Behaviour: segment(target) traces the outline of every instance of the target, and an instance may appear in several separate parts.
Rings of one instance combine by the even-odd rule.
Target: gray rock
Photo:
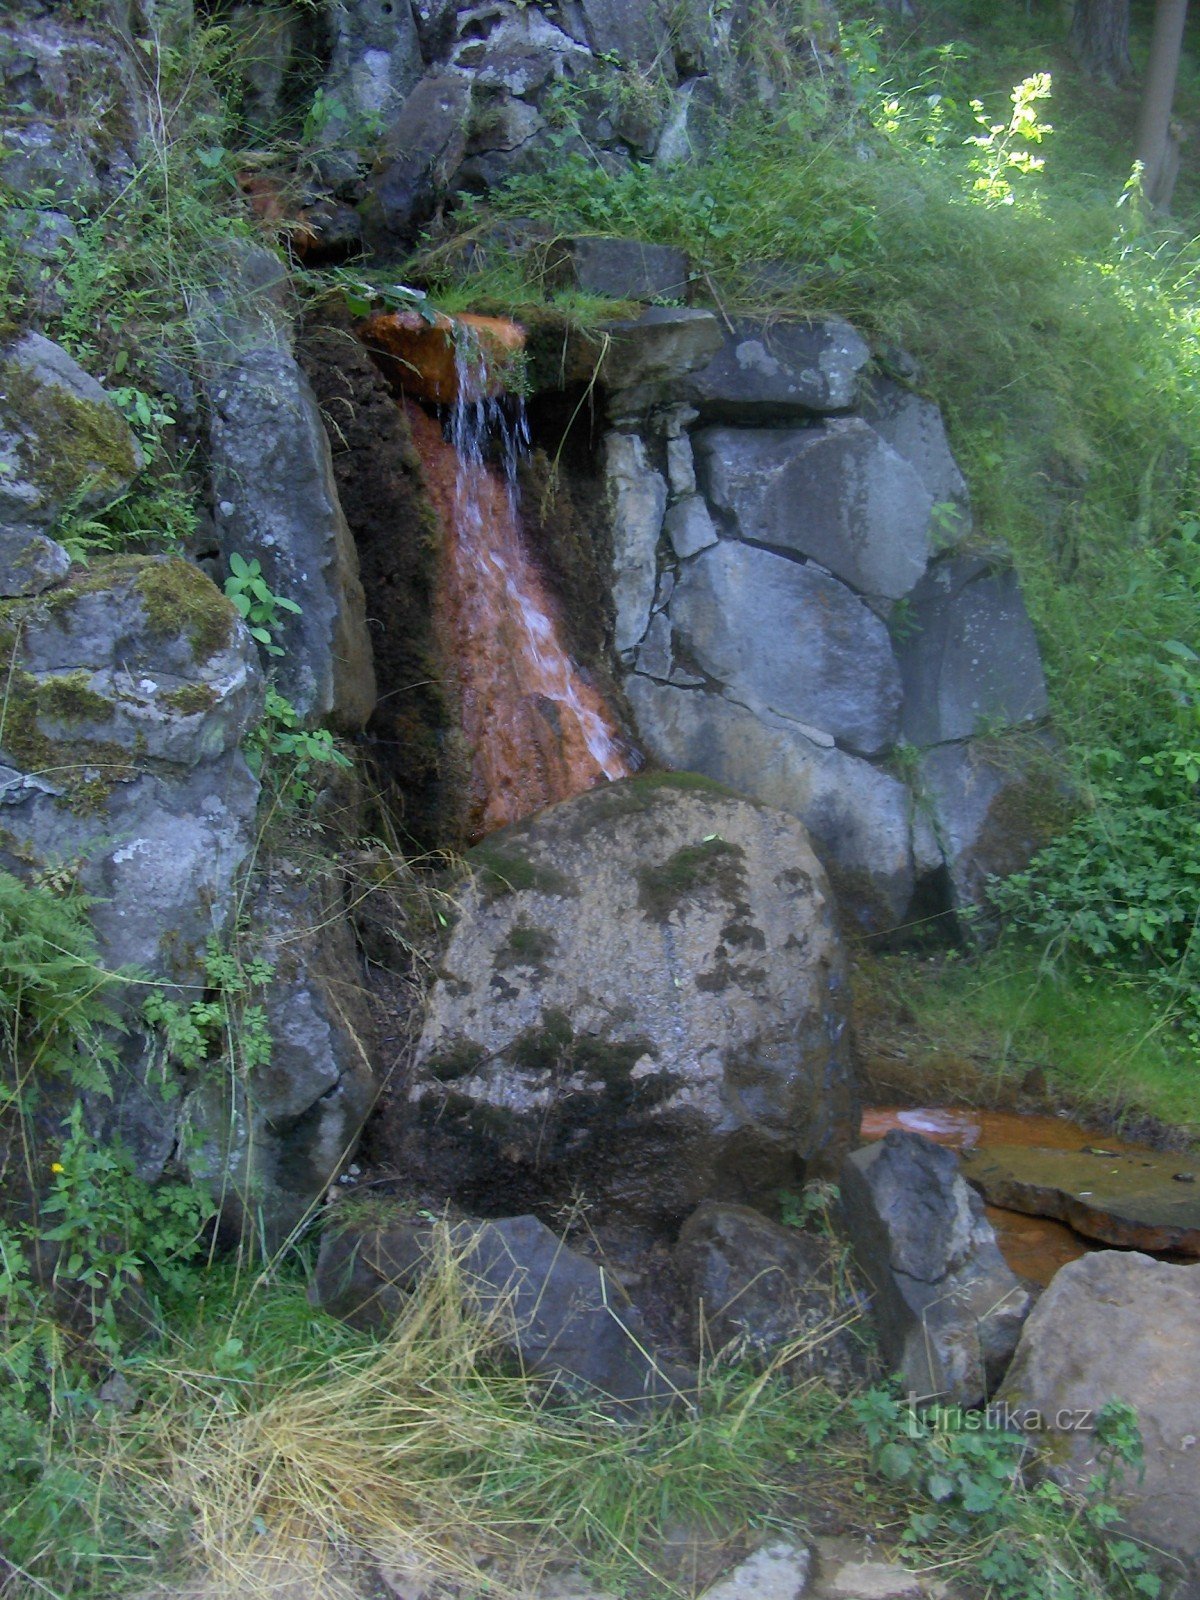
[[[768,1541],[709,1589],[705,1590],[701,1600],[800,1600],[808,1592],[813,1557],[805,1544],[789,1538],[775,1538]]]
[[[277,253],[243,239],[230,240],[220,249],[220,266],[204,295],[197,294],[191,317],[205,382],[210,394],[217,394],[224,383],[236,374],[239,363],[247,353],[267,349],[285,355],[291,350],[292,313],[289,271]]]
[[[998,1397],[1025,1417],[1034,1444],[1046,1447],[1055,1475],[1080,1488],[1100,1469],[1094,1423],[1096,1412],[1109,1400],[1122,1400],[1135,1407],[1145,1453],[1145,1474],[1127,1470],[1118,1486],[1128,1529],[1139,1538],[1182,1559],[1193,1582],[1200,1579],[1200,1401],[1194,1379],[1200,1368],[1200,1266],[1171,1265],[1135,1252],[1101,1251],[1068,1264],[1058,1272],[1025,1325],[1015,1357]],[[1083,1426],[1062,1426],[1085,1418]]]
[[[7,126],[3,134],[5,184],[14,195],[82,215],[98,201],[100,193],[99,177],[89,152],[82,141],[42,122],[29,122],[23,127]]]
[[[686,396],[709,419],[760,423],[767,420],[849,410],[856,403],[860,375],[871,355],[867,344],[850,324],[834,318],[806,322],[737,320],[710,362],[687,378]]]
[[[667,488],[662,476],[648,464],[645,444],[637,435],[612,432],[605,437],[605,470],[613,548],[613,576],[611,590],[615,607],[614,646],[618,653],[633,650],[646,632],[656,592],[657,548],[667,503]]]
[[[42,533],[28,528],[0,525],[0,596],[7,597],[34,595],[61,581],[70,569],[70,557],[63,547]]]
[[[522,1372],[554,1379],[560,1389],[598,1393],[626,1408],[671,1402],[695,1388],[695,1373],[658,1355],[642,1317],[605,1268],[577,1254],[538,1219],[528,1215],[491,1222],[467,1222],[431,1227],[403,1221],[325,1232],[312,1289],[318,1303],[358,1327],[386,1327],[425,1273],[448,1259],[459,1262],[464,1303],[494,1332],[498,1346]]]
[[[787,1345],[796,1351],[789,1365],[794,1375],[817,1373],[835,1382],[860,1376],[863,1364],[845,1330],[830,1334],[829,1324],[843,1313],[830,1275],[830,1249],[814,1237],[775,1223],[752,1208],[709,1201],[702,1204],[683,1226],[674,1251],[674,1262],[685,1291],[693,1347],[700,1356],[734,1349],[738,1357],[762,1364]]]
[[[672,495],[678,498],[684,498],[695,494],[697,486],[693,451],[690,437],[685,431],[668,439],[666,447],[668,480]]]
[[[609,411],[614,418],[634,418],[655,406],[678,403],[682,377],[708,359],[721,342],[720,324],[714,314],[705,310],[650,307],[635,321],[614,323],[608,330],[609,342],[600,370],[600,379],[609,392]]]
[[[696,435],[695,445],[702,481],[714,510],[730,531],[746,541],[807,556],[864,594],[895,599],[907,594],[924,574],[929,555],[931,496],[915,471],[861,419],[851,417],[802,429],[707,429]]]
[[[124,558],[24,606],[15,647],[5,669],[9,690],[1,759],[16,772],[41,777],[40,787],[19,786],[20,803],[7,809],[5,853],[56,863],[86,854],[80,877],[97,900],[92,915],[108,962],[191,976],[206,935],[221,925],[233,872],[247,851],[257,789],[241,761],[240,741],[261,710],[262,682],[254,647],[231,606],[199,570],[175,558]]]
[[[692,494],[679,500],[667,511],[664,521],[664,528],[676,556],[682,560],[716,543],[718,535],[705,501],[700,495]]]
[[[908,742],[923,747],[1044,719],[1049,710],[1039,648],[1010,563],[975,555],[959,555],[937,563],[908,598],[903,639],[896,648],[904,685],[903,734]]]
[[[914,1396],[953,1405],[976,1406],[996,1387],[1011,1357],[1033,1298],[1003,1261],[980,1199],[959,1175],[956,1153],[914,1134],[894,1129],[880,1142],[855,1152],[844,1161],[839,1181],[846,1226],[857,1259],[874,1292],[873,1309],[885,1358]]]
[[[1026,868],[1033,856],[1067,820],[1069,798],[1057,770],[1057,744],[1049,734],[942,745],[923,753],[917,775],[921,806],[926,812],[947,868],[953,907],[961,912],[973,908],[977,914],[963,928],[974,939],[987,939],[994,931],[994,920],[985,915],[989,877],[1005,877]]]
[[[543,11],[529,7],[502,9],[489,10],[465,9],[458,17],[460,40],[450,56],[452,66],[468,74],[477,88],[500,89],[516,97],[534,95],[547,84],[595,67],[588,50],[554,24]],[[481,40],[475,30],[482,20],[489,30]]]
[[[403,239],[411,238],[432,213],[466,154],[471,97],[470,81],[460,75],[435,71],[423,78],[410,93],[394,119],[372,181],[379,220],[386,231]]]
[[[877,616],[842,583],[814,568],[757,548],[722,540],[682,567],[669,610],[679,643],[696,666],[724,687],[728,696],[758,711],[767,711],[824,731],[853,753],[871,755],[893,744],[899,726],[900,680],[887,629]]]
[[[662,66],[664,36],[668,25],[667,10],[658,0],[571,0],[570,9],[582,19],[585,40],[596,57],[615,56],[625,63],[647,68]]]
[[[363,978],[337,880],[316,880],[292,863],[279,861],[257,879],[246,907],[252,954],[274,968],[262,1002],[272,1042],[270,1061],[257,1065],[232,1091],[229,1081],[210,1081],[194,1089],[184,1104],[183,1162],[191,1180],[211,1185],[221,1200],[224,1225],[272,1255],[324,1195],[331,1181],[350,1158],[378,1088],[367,1050],[370,1028]]]
[[[842,968],[824,876],[797,821],[727,795],[696,776],[667,774],[604,786],[495,835],[469,857],[478,874],[460,900],[460,918],[433,991],[411,1091],[413,1160],[432,1167],[466,1205],[485,1191],[546,1198],[571,1190],[654,1225],[676,1222],[704,1197],[752,1201],[794,1181],[804,1162],[828,1162],[856,1128],[853,1085],[842,1053]]]
[[[106,968],[137,968],[167,989],[201,981],[205,941],[225,932],[234,915],[234,879],[252,849],[258,787],[240,753],[240,742],[261,707],[262,683],[255,648],[232,607],[199,570],[175,558],[123,558],[101,565],[49,594],[10,606],[14,642],[5,668],[7,699],[0,763],[0,865],[19,876],[72,864],[80,887],[92,898],[92,919]],[[143,1177],[157,1177],[175,1148],[179,1105],[173,1075],[164,1073],[135,1030],[125,1037],[113,1099],[94,1102],[90,1116],[97,1138],[119,1137],[130,1147]],[[132,1016],[145,991],[131,983],[118,997]]]
[[[681,300],[687,296],[690,273],[689,260],[682,250],[626,239],[585,236],[568,241],[566,253],[570,274],[576,287],[584,292],[631,300]]]
[[[0,527],[20,531],[43,529],[54,523],[68,505],[80,515],[95,514],[123,494],[144,462],[133,433],[110,397],[62,348],[40,334],[28,332],[0,349]]]
[[[409,0],[393,0],[386,5],[374,0],[334,0],[328,10],[333,33],[333,49],[324,85],[331,114],[324,141],[333,144],[348,136],[353,141],[357,123],[359,138],[369,126],[391,126],[406,97],[421,77],[424,69],[416,23]]]
[[[645,636],[638,648],[636,662],[638,672],[665,682],[670,679],[674,663],[673,656],[672,631],[668,617],[659,611],[651,619]]]
[[[274,640],[283,649],[276,671],[279,689],[309,724],[327,720],[347,732],[362,728],[375,705],[375,680],[356,550],[338,500],[328,441],[313,391],[292,357],[285,350],[251,350],[221,376],[212,398],[211,451],[216,528],[223,555],[258,559],[270,590],[299,604],[300,614],[281,613]]]
[[[636,717],[641,743],[651,757],[669,767],[698,772],[762,802],[800,818],[834,884],[839,906],[867,934],[885,933],[903,922],[919,876],[941,865],[941,855],[924,849],[915,860],[908,790],[892,776],[833,747],[830,738],[779,717],[753,711],[713,694],[681,686],[678,665],[673,667],[671,686],[634,674],[624,685]]]
[[[938,548],[946,548],[970,531],[969,495],[966,482],[951,452],[940,410],[935,404],[889,378],[877,376],[868,383],[859,406],[860,413],[893,450],[914,468],[935,503],[934,543]]]

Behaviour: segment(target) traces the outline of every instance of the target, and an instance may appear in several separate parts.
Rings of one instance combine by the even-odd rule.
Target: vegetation
[[[1120,1465],[1137,1468],[1138,1442],[1128,1416],[1109,1414],[1101,1480],[1081,1499],[1030,1481],[1011,1438],[918,1422],[882,1388],[848,1401],[817,1381],[795,1386],[785,1351],[765,1374],[716,1361],[694,1406],[621,1427],[592,1407],[562,1404],[497,1364],[493,1329],[465,1316],[457,1265],[448,1250],[386,1339],[355,1333],[307,1305],[308,1242],[267,1265],[217,1251],[212,1201],[174,1179],[147,1186],[124,1154],[88,1138],[85,1108],[107,1096],[121,1029],[135,1013],[158,1031],[162,1083],[266,1063],[272,1046],[260,1000],[270,969],[210,943],[203,989],[184,1003],[105,970],[67,867],[28,885],[0,872],[3,1161],[10,1191],[0,1222],[0,1589],[73,1598],[140,1592],[172,1572],[200,1569],[219,1592],[253,1592],[299,1570],[315,1593],[335,1594],[349,1549],[383,1561],[415,1549],[452,1576],[518,1594],[543,1562],[577,1559],[606,1584],[663,1586],[669,1531],[682,1525],[724,1544],[825,1508],[1003,1600],[1157,1592],[1139,1548],[1107,1537]],[[966,1093],[1001,1096],[1039,1070],[1055,1091],[1193,1121],[1200,968],[1196,936],[1200,688],[1196,252],[1186,227],[1150,220],[1109,153],[1113,106],[1081,91],[1047,54],[1028,7],[927,6],[927,29],[896,45],[862,6],[844,5],[846,85],[796,75],[777,106],[748,110],[694,167],[610,171],[578,154],[495,198],[496,211],[684,246],[723,312],[834,309],[917,355],[947,416],[984,533],[1012,545],[1041,637],[1080,811],[1073,827],[995,895],[1013,937],[988,958],[878,961],[867,976],[892,1007],[908,1006],[934,1074],[950,1046],[973,1062]],[[214,300],[252,234],[236,197],[236,122],[217,87],[230,36],[205,24],[188,47],[151,46],[152,136],[126,186],[52,261],[64,291],[46,329],[109,383],[147,459],[130,492],[100,516],[67,515],[58,531],[73,554],[188,547],[200,508],[176,406],[159,391],[158,361],[213,359]],[[344,754],[273,690],[248,752],[272,814],[295,831]],[[143,580],[165,628],[187,616],[200,655],[228,640],[231,614],[212,585],[179,592],[157,568]],[[650,911],[731,876],[730,848],[712,839],[643,886]],[[545,288],[504,267],[470,280],[444,278],[438,303],[545,308]],[[234,559],[226,592],[269,655],[288,601],[270,592],[255,561]],[[485,897],[564,883],[517,854],[484,845],[475,859]],[[0,324],[16,326],[39,284],[10,227],[0,231]],[[577,323],[611,316],[613,303],[562,296],[552,309]],[[516,928],[512,961],[540,960],[552,934]],[[779,2],[764,34],[784,40],[797,19]],[[307,137],[341,113],[317,94]],[[565,90],[555,111],[565,143],[578,109]],[[366,305],[373,284],[356,270],[342,285]],[[528,1047],[574,1051],[570,1032]],[[793,1208],[811,1220],[829,1196]]]

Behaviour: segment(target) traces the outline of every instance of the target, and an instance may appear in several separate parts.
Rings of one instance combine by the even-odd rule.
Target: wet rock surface
[[[1171,1266],[1135,1252],[1101,1251],[1062,1268],[1030,1316],[998,1399],[1036,1414],[1030,1440],[1045,1451],[1050,1471],[1079,1487],[1099,1469],[1094,1417],[1107,1400],[1120,1399],[1135,1407],[1144,1447],[1145,1476],[1127,1472],[1117,1487],[1129,1531],[1153,1546],[1179,1556],[1193,1584],[1200,1580],[1200,1442],[1200,1412],[1193,1375],[1200,1369],[1200,1266]]]
[[[580,1190],[605,1210],[657,1226],[677,1224],[703,1197],[751,1201],[795,1182],[805,1164],[834,1161],[858,1123],[842,1035],[842,960],[824,879],[802,829],[793,819],[734,798],[695,777],[666,775],[605,786],[495,835],[468,858],[474,870],[431,1000],[410,1095],[408,1156],[465,1204],[545,1203]]]
[[[840,1188],[847,1230],[860,1266],[874,1289],[873,1309],[885,1358],[914,1395],[962,1406],[978,1405],[1002,1377],[1033,1299],[1003,1261],[980,1200],[959,1175],[957,1155],[915,1134],[892,1130],[879,1142],[848,1156],[841,1169]]]
[[[985,1144],[963,1154],[963,1177],[992,1204],[1019,1212],[1060,1219],[1086,1237],[1124,1248],[1200,1256],[1200,1161],[1184,1156],[1111,1151],[1099,1144],[1078,1152]]]

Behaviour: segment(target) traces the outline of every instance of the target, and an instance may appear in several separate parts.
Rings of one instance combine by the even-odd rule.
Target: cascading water
[[[627,776],[631,771],[613,719],[600,694],[583,677],[561,641],[553,603],[523,544],[515,474],[529,442],[523,401],[501,399],[482,344],[460,337],[456,342],[456,389],[447,441],[439,424],[415,403],[407,404],[413,438],[422,461],[429,494],[443,526],[444,556],[437,606],[439,629],[457,663],[464,731],[472,750],[469,832],[474,839],[603,781]],[[487,461],[492,440],[499,446],[500,469]]]

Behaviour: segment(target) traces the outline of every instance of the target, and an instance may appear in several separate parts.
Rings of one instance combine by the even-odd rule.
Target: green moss
[[[467,858],[474,871],[486,901],[491,902],[511,893],[534,892],[560,896],[571,895],[578,892],[566,877],[555,869],[533,861],[527,856],[490,841],[485,841],[470,852]]]
[[[717,837],[679,848],[664,862],[656,866],[644,866],[638,871],[640,909],[651,920],[666,921],[684,899],[706,889],[712,889],[728,900],[737,901],[744,891],[744,849]]]
[[[132,432],[111,402],[83,399],[57,383],[39,381],[20,362],[10,359],[0,362],[0,380],[6,396],[6,407],[17,442],[17,452],[22,470],[50,502],[66,503],[85,490],[92,505],[116,498],[140,468]]]
[[[210,711],[218,702],[219,696],[210,684],[202,683],[190,683],[182,686],[163,696],[163,702],[166,706],[184,716]]]
[[[151,559],[142,566],[134,582],[151,629],[165,636],[186,632],[197,662],[202,664],[231,643],[238,614],[231,603],[199,568],[181,559],[168,557]]]
[[[111,720],[115,710],[114,703],[91,688],[91,675],[85,670],[78,670],[68,674],[44,678],[38,681],[35,693],[38,716],[61,722],[77,722],[82,721],[101,722]]]
[[[571,1122],[605,1118],[648,1107],[669,1096],[676,1080],[668,1073],[647,1074],[636,1079],[631,1076],[634,1065],[644,1057],[655,1055],[652,1042],[642,1037],[629,1040],[606,1039],[587,1033],[577,1033],[568,1015],[559,1008],[548,1008],[543,1014],[540,1024],[523,1032],[507,1051],[516,1065],[528,1072],[543,1073],[561,1081],[577,1074],[602,1086],[598,1098],[595,1091],[569,1097]]]
[[[551,931],[522,920],[512,928],[497,955],[495,966],[500,970],[516,966],[531,966],[539,969],[556,948],[556,939]]]
[[[487,1059],[487,1052],[476,1042],[464,1039],[428,1059],[425,1066],[428,1073],[439,1082],[448,1083],[470,1075]]]

